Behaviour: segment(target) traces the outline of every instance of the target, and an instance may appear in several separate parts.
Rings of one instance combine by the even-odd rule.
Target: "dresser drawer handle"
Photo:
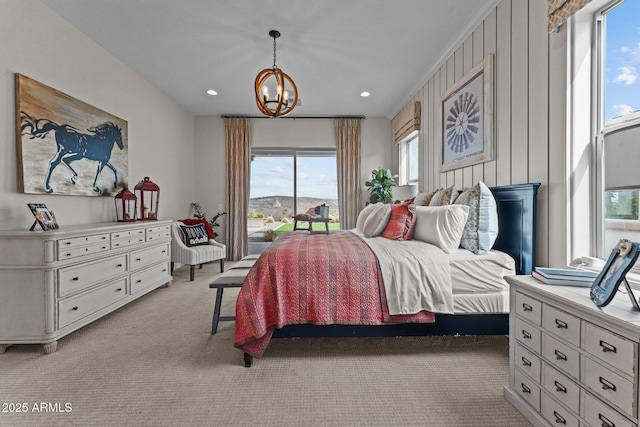
[[[532,364],[529,360],[524,357],[522,357],[523,366],[528,366],[528,367],[532,366]]]
[[[166,272],[167,271],[166,268],[161,270],[163,271],[161,272]]]
[[[531,389],[528,387],[523,383],[521,383],[522,392],[524,393],[528,393],[531,394]]]
[[[63,244],[67,245],[71,245],[71,243],[72,242],[68,241]]]
[[[140,279],[136,281],[136,283],[140,283],[143,281],[141,280]]]
[[[70,253],[66,253],[65,256],[69,257],[73,254]]]
[[[118,268],[124,266],[122,265],[124,264],[120,263],[115,266]]]
[[[558,329],[566,329],[568,328],[568,324],[565,322],[558,319],[555,319],[555,323],[556,323]]]
[[[561,384],[557,381],[554,381],[554,384],[556,388],[556,391],[561,392],[566,394],[567,392],[567,388]]]
[[[77,277],[73,277],[72,280],[73,281],[78,281],[79,279],[79,277],[75,276]]]
[[[522,332],[523,337],[526,339],[531,339],[532,337],[531,333],[530,333],[523,329]]]
[[[557,360],[562,360],[566,361],[567,360],[567,356],[558,350],[557,349],[555,350],[554,351]]]
[[[602,385],[602,389],[605,390],[611,390],[615,392],[617,387],[616,386],[616,385],[607,380],[602,377],[599,377],[599,381]]]
[[[556,421],[555,419],[556,424],[562,424],[566,425],[566,420],[555,411],[553,413],[556,419]]]
[[[135,261],[139,262],[139,261],[143,260],[140,258],[136,258]]]
[[[161,253],[163,253],[163,254],[167,252],[166,250],[162,250]]]
[[[525,303],[522,304],[523,309],[525,312],[528,311],[533,311],[533,307]]]
[[[605,352],[610,352],[617,353],[617,348],[614,346],[608,343],[601,340],[600,341],[599,343],[602,348],[602,351]]]
[[[602,422],[601,427],[615,427],[615,423],[612,422],[603,415],[601,414],[600,413],[598,417]]]
[[[73,308],[72,306],[72,310],[76,311],[80,308],[78,306],[74,306]]]
[[[122,288],[118,288],[117,287],[116,292],[118,292],[122,291]]]

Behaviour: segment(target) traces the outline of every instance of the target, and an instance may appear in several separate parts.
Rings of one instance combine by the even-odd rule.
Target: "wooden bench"
[[[232,268],[221,274],[208,286],[212,289],[217,289],[216,297],[213,314],[211,336],[216,334],[219,321],[234,321],[236,316],[220,316],[220,312],[224,288],[236,288],[241,287],[249,271],[259,256],[260,255],[248,255],[234,265]]]

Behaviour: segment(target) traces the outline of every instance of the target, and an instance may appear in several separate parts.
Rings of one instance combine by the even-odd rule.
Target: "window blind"
[[[604,137],[604,168],[605,190],[640,189],[640,164],[638,160],[640,157],[640,124],[634,126],[625,128],[607,133]]]
[[[420,131],[421,115],[421,104],[419,101],[415,101],[408,104],[393,120],[394,142],[397,144],[404,140],[415,132]]]

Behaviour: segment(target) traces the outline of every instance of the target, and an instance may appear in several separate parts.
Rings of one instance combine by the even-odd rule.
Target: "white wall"
[[[27,229],[33,220],[26,204],[30,202],[45,203],[55,213],[60,225],[115,221],[114,203],[112,197],[92,197],[28,194],[18,193],[18,187],[14,101],[14,73],[20,73],[128,121],[129,161],[129,184],[131,188],[146,175],[160,186],[159,219],[185,217],[188,212],[189,203],[194,197],[194,118],[191,114],[37,0],[0,0],[0,100],[0,145],[2,152],[0,183],[0,229]]]
[[[538,198],[537,220],[537,265],[564,266],[567,261],[566,156],[565,108],[566,80],[566,45],[562,41],[562,35],[548,35],[546,11],[547,5],[544,0],[503,0],[453,52],[411,99],[422,101],[421,147],[421,189],[428,190],[454,185],[460,189],[470,186],[481,180],[490,186],[535,182],[541,182]],[[440,96],[450,88],[489,54],[494,54],[495,116],[494,139],[495,159],[489,162],[441,173],[440,168],[441,149],[439,115]]]
[[[195,119],[195,148],[197,155],[195,168],[196,172],[196,198],[209,217],[221,210],[226,212],[225,201],[226,170],[225,155],[225,134],[224,121],[221,117],[203,116]],[[335,147],[335,136],[334,119],[267,119],[257,118],[251,120],[251,142],[254,147],[282,148],[303,147]],[[379,166],[391,167],[391,121],[385,118],[367,118],[361,121],[361,159],[362,207],[368,197],[363,183],[370,178],[371,171]],[[224,223],[220,222],[222,231],[224,231]]]

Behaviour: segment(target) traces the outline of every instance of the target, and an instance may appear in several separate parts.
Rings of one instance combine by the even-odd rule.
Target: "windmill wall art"
[[[128,183],[128,142],[126,121],[25,76],[15,73],[16,129],[19,191],[32,194],[78,195],[87,196],[113,196]]]

